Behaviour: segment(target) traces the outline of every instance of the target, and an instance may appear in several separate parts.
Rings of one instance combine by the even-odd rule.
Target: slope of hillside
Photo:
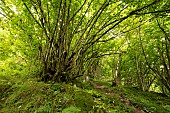
[[[170,98],[166,96],[157,93],[149,92],[144,92],[136,89],[132,87],[110,87],[111,84],[98,81],[80,82],[77,81],[76,86],[71,84],[67,84],[49,83],[38,82],[33,79],[23,79],[7,77],[0,77],[0,112],[3,113],[55,113],[59,112],[64,113],[118,113],[166,113],[170,112]]]

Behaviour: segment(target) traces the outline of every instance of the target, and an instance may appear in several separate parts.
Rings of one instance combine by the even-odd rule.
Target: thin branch
[[[99,13],[94,17],[96,18],[93,23],[89,29],[88,33],[87,31],[87,36],[88,36],[90,32],[95,25],[98,19],[107,6],[109,6],[109,3],[103,4],[103,7],[100,8],[99,11]],[[90,37],[90,39],[91,39],[91,38]]]
[[[151,12],[153,11],[149,12],[147,12],[141,13],[143,12],[139,13],[141,12],[138,13],[137,11],[136,15],[142,15],[149,14],[162,13],[170,13],[170,9],[166,10],[162,10],[156,11]]]
[[[41,21],[40,21],[46,36],[48,39],[49,41],[50,37],[49,37],[47,32],[48,26],[46,29],[45,24],[47,24],[46,16],[45,16],[43,8],[42,10],[42,5],[41,0],[39,0],[39,1],[38,5],[41,13]]]
[[[52,41],[54,39],[55,35],[57,32],[58,23],[60,18],[60,14],[62,5],[62,0],[60,0],[60,5],[58,11],[58,15],[56,16],[57,18],[56,19],[56,23],[53,31],[52,38],[53,38]]]
[[[97,20],[99,17],[101,15],[102,11],[109,5],[108,2],[104,2],[100,8],[95,12],[95,14],[91,17],[91,19],[87,22],[85,29],[84,29],[84,32],[81,34],[80,38],[77,40],[77,45],[75,45],[75,47],[74,47],[75,49],[78,47],[79,47],[79,44],[83,37],[86,32],[88,30],[89,26],[91,29],[90,30],[93,29],[90,27],[91,24],[92,26],[95,25],[95,23],[97,22]],[[95,19],[95,20],[94,19]],[[93,20],[94,20],[94,21]],[[87,37],[86,37],[87,38]],[[83,46],[83,45],[82,46]]]
[[[11,18],[9,18],[4,14],[1,12],[0,11],[0,15],[1,15],[6,18],[9,19]]]
[[[40,23],[36,20],[32,13],[24,1],[25,0],[22,0],[24,5],[29,13],[37,24],[42,28],[43,28]]]
[[[166,39],[170,42],[170,40],[168,36],[168,35],[164,29],[164,28],[161,27],[159,22],[158,21],[157,19],[157,23],[160,29],[164,34]]]
[[[79,25],[80,27],[82,23],[84,18],[88,11],[91,5],[94,0],[92,0],[88,6],[84,14],[81,18],[74,30],[73,33],[73,35],[78,31],[79,27]],[[87,26],[85,29],[84,27],[84,32],[86,28],[87,30]],[[90,20],[86,23],[90,23],[88,22],[92,20]],[[84,3],[84,5],[85,5],[85,4]],[[77,13],[78,13],[78,12],[77,11]]]
[[[79,39],[75,42],[78,44],[74,46],[74,50],[73,50],[74,52],[77,48],[78,47],[79,47],[80,42],[82,39],[89,26],[90,26],[94,19],[97,14],[98,14],[99,10],[97,10],[93,16],[94,17],[91,17],[88,21],[85,26],[85,28],[83,28],[83,31]],[[72,33],[72,37],[73,37],[75,33],[76,33],[79,28],[79,25],[80,27],[82,23],[84,18],[88,11],[90,7],[94,0],[90,0],[92,1],[90,3],[86,9],[85,13],[84,14],[81,18],[78,24],[74,30],[73,35]],[[102,5],[103,5],[103,4],[102,3]],[[100,8],[99,7],[99,9],[100,9]]]
[[[168,36],[164,29],[163,29],[157,19],[157,23],[159,27],[164,34],[165,35],[165,39],[166,43],[165,41],[166,55],[168,60],[169,68],[170,66],[170,58],[169,53],[168,40]],[[170,76],[169,73],[168,67],[165,60],[163,53],[160,52],[160,48],[158,48],[158,50],[160,54],[162,61],[163,64],[165,68],[167,75]],[[162,42],[162,44],[163,44],[163,43]]]
[[[152,18],[151,18],[147,20],[141,24],[140,24],[137,26],[128,30],[124,31],[123,31],[126,27],[122,30],[121,31],[120,30],[121,34],[119,33],[115,35],[117,36],[114,36],[108,39],[104,40],[100,40],[97,42],[106,42],[111,40],[119,36],[122,36],[120,35],[131,31],[136,29],[137,28],[138,28],[146,23],[154,18],[153,16]]]
[[[50,18],[50,14],[49,5],[47,1],[47,7],[46,5],[47,9],[47,17],[48,29],[51,34],[51,27]],[[51,1],[50,3],[52,4]]]
[[[73,15],[70,19],[70,21],[73,20],[73,19],[84,6],[87,1],[88,0],[85,0],[83,4],[81,6]]]
[[[143,7],[130,12],[128,15],[121,18],[120,19],[118,22],[116,19],[115,22],[117,21],[117,23],[116,23],[112,26],[109,28],[95,40],[92,42],[86,43],[90,45],[86,48],[86,50],[95,43],[101,38],[105,35],[111,30],[121,23],[122,22],[128,18],[134,15],[136,15],[137,12],[142,11],[142,10],[151,6],[158,2],[160,2],[156,0],[150,4],[147,5]],[[96,37],[98,32],[92,36],[94,37],[92,38]],[[107,27],[106,25],[105,27]]]

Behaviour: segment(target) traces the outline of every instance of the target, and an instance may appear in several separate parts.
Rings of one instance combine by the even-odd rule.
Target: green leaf
[[[62,113],[76,113],[82,110],[79,109],[79,108],[71,106],[72,107],[70,107],[63,109]]]

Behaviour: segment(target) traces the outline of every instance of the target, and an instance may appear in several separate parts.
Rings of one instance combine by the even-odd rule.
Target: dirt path
[[[97,89],[106,94],[106,95],[111,97],[112,96],[117,96],[107,88],[104,86],[96,82],[92,81],[90,83]]]
[[[115,93],[111,91],[107,88],[99,83],[98,83],[94,81],[90,81],[91,84],[98,90],[104,93],[108,96],[110,97],[115,96],[117,96],[117,94],[115,94]],[[124,95],[119,95],[118,97],[121,102],[126,106],[138,106],[133,104],[135,103],[133,103],[128,99],[123,96]],[[145,112],[143,110],[139,110],[141,109],[135,107],[135,110],[134,108],[133,113],[147,113]]]

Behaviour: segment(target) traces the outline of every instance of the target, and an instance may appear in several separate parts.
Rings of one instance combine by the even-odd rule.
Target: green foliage
[[[169,109],[170,102],[170,98],[165,95],[161,94],[162,93],[148,92],[144,92],[140,90],[136,90],[135,88],[131,87],[127,87],[123,90],[125,90],[126,94],[125,94],[127,98],[131,99],[131,100],[134,105],[138,105],[142,107],[144,107],[142,108],[150,112],[159,113],[163,113],[170,112]]]
[[[77,113],[81,111],[80,109],[72,106],[67,108],[66,108],[62,110],[62,113]]]
[[[157,93],[151,92],[144,92],[135,88],[131,87],[115,87],[111,88],[109,84],[98,81],[94,83],[99,84],[104,84],[103,88],[97,88],[91,84],[89,88],[89,82],[83,83],[83,88],[73,86],[69,84],[60,83],[51,84],[40,82],[38,82],[34,79],[17,78],[10,76],[1,76],[0,81],[0,87],[1,91],[0,94],[0,112],[5,113],[21,112],[46,113],[60,112],[65,113],[96,112],[106,112],[117,113],[115,112],[126,113],[131,112],[136,109],[146,110],[150,112],[157,112],[164,113],[169,112],[169,107],[170,103],[169,97],[166,97]]]
[[[169,70],[170,66],[170,51],[169,30],[170,24],[169,7],[170,3],[169,0],[114,0],[40,0],[1,0],[0,3],[0,77],[0,112],[9,113],[55,113],[59,112],[66,113],[88,112],[95,113],[106,112],[117,113],[123,113],[144,110],[151,112],[156,112],[163,113],[170,112],[170,98],[164,95],[170,95],[170,74]],[[113,79],[119,87],[110,87]],[[89,82],[82,82],[87,77],[91,77]],[[76,79],[81,76],[79,80]]]
[[[91,111],[89,110],[93,109],[94,104],[93,97],[88,93],[80,91],[76,92],[75,93],[75,98],[74,96],[75,105],[80,108],[84,111]]]

